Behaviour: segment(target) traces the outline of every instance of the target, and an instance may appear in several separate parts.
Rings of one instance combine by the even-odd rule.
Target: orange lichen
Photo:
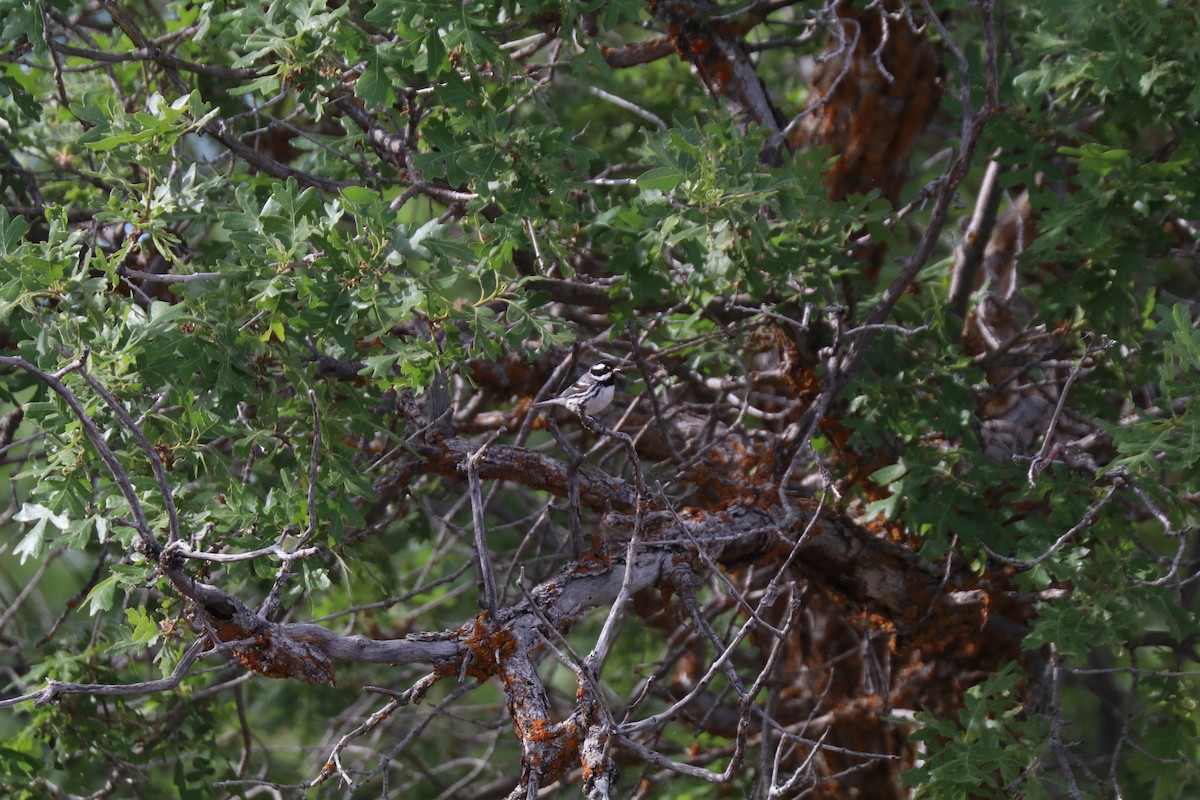
[[[524,710],[530,706],[529,699],[522,690],[528,691],[531,687],[517,687],[509,682],[509,706],[515,732],[522,743],[525,764],[539,770],[543,781],[555,781],[578,762],[582,741],[579,732],[579,726],[571,719],[558,724],[542,716],[532,716]]]
[[[729,84],[733,83],[734,77],[733,68],[727,60],[722,59],[716,65],[712,72],[716,79],[717,84],[723,91],[727,91]]]
[[[266,677],[296,679],[312,685],[326,684],[336,686],[336,680],[330,661],[316,642],[286,636],[276,628],[250,633],[231,620],[215,627],[218,638],[223,641],[237,643],[232,647],[235,658],[245,667]]]
[[[495,625],[488,612],[483,612],[475,618],[471,632],[463,642],[464,658],[466,662],[465,673],[481,682],[499,674],[504,660],[513,656],[517,651],[518,643],[511,631]]]

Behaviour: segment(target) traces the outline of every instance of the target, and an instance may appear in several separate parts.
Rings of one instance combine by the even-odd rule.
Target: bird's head
[[[607,382],[613,379],[615,376],[620,374],[620,370],[610,361],[605,360],[598,362],[591,367],[589,371],[591,378],[598,382]]]

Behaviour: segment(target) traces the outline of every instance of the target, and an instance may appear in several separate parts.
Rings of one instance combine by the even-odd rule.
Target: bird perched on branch
[[[556,397],[536,403],[534,407],[558,405],[581,417],[585,415],[592,416],[603,410],[612,402],[615,392],[615,383],[620,371],[609,361],[600,361],[595,364],[576,382]]]

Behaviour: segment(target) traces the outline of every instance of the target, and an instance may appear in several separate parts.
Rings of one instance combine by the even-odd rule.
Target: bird
[[[595,364],[576,382],[556,397],[535,403],[533,407],[541,407],[559,405],[580,417],[595,415],[608,406],[614,398],[616,377],[621,373],[611,361],[600,361]]]

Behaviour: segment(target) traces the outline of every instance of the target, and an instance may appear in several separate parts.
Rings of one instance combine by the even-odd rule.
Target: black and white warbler
[[[556,397],[536,403],[534,407],[558,405],[581,417],[585,414],[591,416],[603,410],[612,402],[615,392],[615,383],[619,371],[610,361],[600,361],[595,364],[579,380]]]

